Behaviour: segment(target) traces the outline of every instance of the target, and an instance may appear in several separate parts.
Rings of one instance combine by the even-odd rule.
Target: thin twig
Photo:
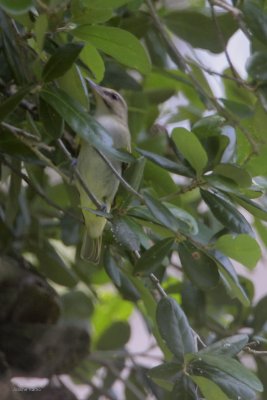
[[[89,198],[99,211],[103,210],[105,208],[105,204],[100,202],[88,187],[87,183],[84,180],[79,171],[74,165],[74,161],[70,153],[66,147],[61,139],[58,139],[57,142],[59,146],[73,167],[73,171],[79,183]]]
[[[113,395],[110,391],[111,390],[106,390],[102,387],[100,387],[95,384],[84,377],[80,374],[76,372],[75,372],[73,376],[80,380],[82,382],[86,384],[92,388],[95,391],[101,395],[106,396],[104,397],[108,400],[118,400],[116,396]]]
[[[108,158],[99,150],[95,148],[95,150],[103,160],[113,173],[118,179],[121,183],[126,189],[127,190],[142,201],[143,201],[143,198],[140,193],[138,193],[135,189],[131,187],[128,183],[121,175],[112,164]]]
[[[267,351],[263,351],[251,349],[249,346],[245,346],[243,349],[243,351],[256,356],[267,356]]]

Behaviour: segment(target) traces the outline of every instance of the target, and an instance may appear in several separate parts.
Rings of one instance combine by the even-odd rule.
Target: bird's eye
[[[115,93],[110,93],[110,97],[114,100],[119,100],[119,96]]]

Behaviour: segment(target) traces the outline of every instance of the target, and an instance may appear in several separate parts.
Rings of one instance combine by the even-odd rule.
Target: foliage
[[[0,367],[5,399],[29,399],[31,393],[14,391],[10,379],[17,376],[49,378],[49,384],[38,394],[40,398],[76,398],[63,384],[53,386],[52,376],[67,374],[76,382],[88,385],[91,399],[118,399],[113,386],[119,379],[123,384],[124,399],[192,400],[237,399],[267,399],[266,362],[267,331],[266,296],[257,303],[253,302],[254,289],[251,281],[237,274],[231,260],[236,260],[246,268],[254,269],[267,242],[266,180],[267,64],[266,29],[267,7],[263,1],[193,1],[181,2],[141,0],[0,0],[0,157],[1,175],[0,198],[0,284],[1,288]],[[104,247],[100,265],[89,264],[79,259],[83,222],[76,185],[75,164],[79,138],[85,139],[97,149],[128,164],[123,176],[129,186],[121,183],[103,238]],[[93,119],[94,102],[85,82],[86,77],[123,93],[129,108],[129,125],[132,136],[132,154],[118,151],[107,145],[107,133]],[[251,54],[246,64],[248,78],[240,77],[227,52],[227,43],[239,29],[250,41]],[[142,317],[150,341],[158,350],[160,356],[157,364],[148,349],[141,360],[127,345],[132,333],[139,334],[137,327],[128,320],[137,313]],[[219,74],[195,56],[196,49],[203,49],[214,54],[225,52],[229,67]],[[207,77],[218,74],[224,96],[216,97],[213,82]],[[251,372],[244,361],[244,350],[256,359],[256,370]],[[175,37],[182,39],[186,55],[175,44]],[[99,208],[98,215],[106,215]]]

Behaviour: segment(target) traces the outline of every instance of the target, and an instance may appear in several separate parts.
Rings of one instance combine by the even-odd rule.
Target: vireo
[[[120,94],[114,90],[100,86],[88,79],[96,99],[95,119],[102,126],[112,139],[114,148],[119,149],[131,150],[131,140],[128,125],[128,113],[127,104]],[[84,181],[87,185],[89,189],[99,201],[105,204],[107,212],[109,212],[119,185],[119,181],[112,171],[95,150],[88,142],[82,141],[77,163],[77,167]],[[80,195],[80,200],[86,228],[81,251],[82,258],[95,263],[99,262],[101,251],[102,234],[107,221],[104,217],[95,215],[85,208],[97,209],[79,184],[78,183],[78,188]],[[105,154],[116,170],[121,173],[123,163]]]

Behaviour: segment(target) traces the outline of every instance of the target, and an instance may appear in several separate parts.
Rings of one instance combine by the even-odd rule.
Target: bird
[[[131,152],[131,138],[128,123],[128,109],[127,104],[123,97],[116,91],[110,88],[100,86],[87,77],[86,79],[93,92],[96,102],[96,106],[94,114],[95,119],[104,129],[112,140],[112,146],[116,149],[122,149]],[[77,161],[77,168],[84,182],[100,203],[103,203],[107,212],[109,212],[119,186],[119,180],[114,173],[101,157],[94,147],[86,141],[82,139]],[[80,255],[83,260],[86,260],[95,264],[99,264],[102,244],[102,235],[107,221],[105,217],[94,214],[87,209],[96,209],[96,205],[91,201],[79,182],[77,186],[80,196],[80,202],[85,224],[85,231]],[[120,175],[122,172],[122,162],[105,153],[106,158],[110,161]]]

